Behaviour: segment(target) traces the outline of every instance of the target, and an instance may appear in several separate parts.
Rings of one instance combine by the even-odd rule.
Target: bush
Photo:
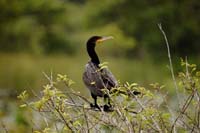
[[[49,83],[45,85],[40,95],[35,95],[36,99],[28,99],[29,94],[25,91],[21,93],[18,97],[23,103],[20,107],[31,109],[37,115],[41,115],[40,119],[36,120],[33,116],[30,121],[37,123],[37,126],[32,125],[35,133],[64,132],[95,132],[102,131],[125,132],[182,132],[180,131],[197,132],[200,130],[199,124],[200,120],[200,97],[199,93],[200,87],[200,71],[198,71],[196,65],[187,63],[187,59],[184,63],[183,59],[180,64],[186,69],[178,74],[178,92],[177,97],[173,104],[177,107],[176,108],[172,108],[169,102],[167,93],[163,93],[165,87],[157,83],[153,84],[150,84],[154,91],[142,87],[135,83],[126,83],[116,88],[114,88],[109,92],[104,92],[109,94],[113,107],[113,111],[109,112],[101,111],[91,108],[89,100],[78,92],[74,91],[71,86],[74,82],[66,75],[58,74],[55,81],[52,76],[44,75],[48,79]],[[64,84],[65,90],[63,91],[59,88],[60,84]],[[136,96],[131,92],[138,91],[142,93]]]

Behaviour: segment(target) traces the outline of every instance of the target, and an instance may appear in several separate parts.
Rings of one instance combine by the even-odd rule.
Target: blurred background
[[[90,94],[82,82],[82,74],[85,65],[89,59],[85,47],[86,42],[88,38],[94,35],[102,35],[100,36],[112,35],[116,39],[97,46],[96,50],[102,62],[109,62],[109,68],[120,82],[124,83],[125,81],[138,83],[142,86],[151,89],[149,84],[154,83],[159,83],[165,85],[163,92],[168,92],[171,97],[175,96],[175,92],[168,65],[167,49],[162,35],[157,25],[161,22],[169,40],[175,72],[180,71],[180,58],[188,57],[189,62],[199,64],[200,54],[200,14],[200,2],[197,0],[184,0],[180,1],[176,0],[161,0],[163,1],[154,0],[150,1],[146,0],[103,0],[99,1],[89,0],[26,0],[22,1],[16,0],[0,0],[0,121],[1,119],[0,133],[3,129],[4,125],[12,132],[22,132],[31,127],[24,116],[23,110],[18,108],[19,103],[16,97],[22,90],[37,91],[41,90],[43,85],[47,83],[43,74],[44,72],[48,74],[52,71],[55,76],[59,73],[68,75],[71,79],[75,81],[73,88],[79,91],[90,98]]]

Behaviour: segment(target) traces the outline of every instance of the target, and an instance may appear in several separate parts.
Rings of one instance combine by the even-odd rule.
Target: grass
[[[9,89],[14,90],[18,92],[25,89],[30,89],[37,90],[41,88],[45,81],[44,74],[43,76],[42,72],[49,73],[52,71],[54,75],[59,73],[66,74],[77,83],[73,87],[82,92],[87,96],[89,92],[85,91],[85,87],[82,81],[82,74],[84,70],[84,67],[88,60],[88,58],[86,54],[82,56],[81,55],[73,56],[60,55],[44,56],[35,56],[27,54],[0,54],[0,89]],[[103,63],[104,61],[109,62],[108,66],[118,80],[120,80],[122,84],[126,81],[131,82],[135,82],[147,87],[151,83],[160,82],[158,83],[164,84],[171,88],[172,84],[171,83],[170,74],[166,64],[156,64],[151,61],[151,59],[135,60],[137,59],[128,59],[121,57],[117,57],[103,56],[101,59]],[[168,91],[172,89],[167,89]]]

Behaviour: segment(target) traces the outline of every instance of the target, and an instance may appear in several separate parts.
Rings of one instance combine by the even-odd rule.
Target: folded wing
[[[89,62],[86,64],[85,71],[83,74],[83,80],[88,89],[90,90],[92,94],[102,97],[100,96],[103,96],[103,94],[101,90],[105,88],[109,90],[114,87],[118,86],[117,80],[115,79],[114,75],[110,72],[108,68],[104,68],[100,70],[101,69],[94,64],[95,63]]]

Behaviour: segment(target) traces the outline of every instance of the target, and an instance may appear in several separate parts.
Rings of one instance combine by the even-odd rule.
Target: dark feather
[[[90,62],[87,63],[85,67],[85,72],[83,74],[83,80],[88,89],[90,90],[92,94],[102,97],[103,95],[102,91],[100,90],[105,88],[109,90],[114,87],[118,86],[118,85],[117,81],[113,75],[109,70],[108,68],[104,68],[100,70],[100,69],[97,65],[90,61]]]

